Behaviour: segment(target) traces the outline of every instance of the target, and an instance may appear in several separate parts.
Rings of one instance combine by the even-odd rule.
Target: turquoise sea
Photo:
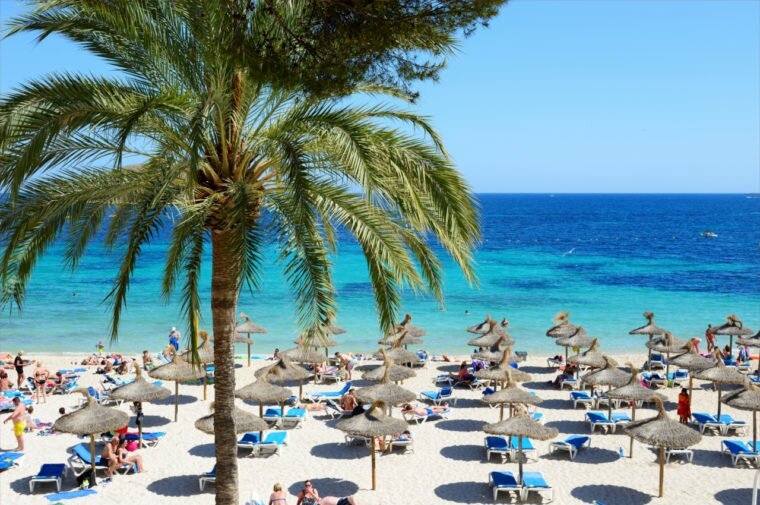
[[[511,320],[510,332],[521,350],[555,353],[553,342],[544,335],[556,311],[570,310],[572,321],[587,328],[590,335],[600,337],[605,351],[643,350],[643,337],[628,336],[628,330],[643,324],[642,311],[655,311],[657,323],[681,337],[702,335],[707,324],[721,323],[728,314],[736,312],[754,330],[760,323],[760,198],[744,195],[540,195],[480,194],[483,240],[477,252],[479,286],[471,287],[447,261],[445,310],[425,295],[405,294],[405,310],[413,314],[413,322],[429,331],[423,347],[432,352],[466,353],[467,326],[482,320],[486,313]],[[118,261],[96,244],[89,250],[79,270],[73,274],[63,269],[61,248],[53,248],[34,272],[23,313],[0,314],[0,351],[80,352],[93,350],[99,338],[107,341],[109,310],[102,302],[110,289]],[[160,237],[144,253],[134,279],[118,342],[110,342],[110,349],[123,351],[158,350],[165,344],[170,327],[177,326],[186,334],[177,303],[163,304],[159,296],[166,241]],[[349,331],[338,338],[349,351],[375,350],[379,334],[367,272],[359,248],[345,240],[333,262],[339,303],[338,324]],[[243,293],[239,307],[270,332],[257,337],[254,352],[271,353],[274,347],[289,348],[297,333],[291,300],[277,266],[269,263],[264,273],[261,293]],[[204,306],[208,307],[210,265],[205,271]],[[699,234],[708,229],[719,235],[707,239]],[[201,327],[211,326],[208,310]]]

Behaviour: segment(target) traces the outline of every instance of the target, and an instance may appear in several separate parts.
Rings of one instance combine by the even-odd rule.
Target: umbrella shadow
[[[752,488],[734,488],[732,489],[725,489],[720,491],[714,495],[715,499],[720,503],[726,505],[742,504],[746,503],[748,504],[752,502]]]
[[[172,423],[171,419],[162,416],[154,415],[145,415],[143,418],[143,428],[150,428],[162,426]]]
[[[467,504],[480,501],[491,501],[492,497],[490,489],[486,483],[482,482],[471,482],[456,482],[444,484],[437,487],[434,490],[435,495],[443,501]]]
[[[171,476],[151,482],[146,489],[152,493],[162,496],[177,497],[186,497],[198,495],[198,475],[181,475],[179,476]],[[213,492],[214,486],[207,486],[206,491]]]
[[[191,455],[200,457],[209,458],[215,458],[215,443],[208,443],[195,446],[189,449],[188,453]]]
[[[618,452],[613,450],[594,447],[590,447],[578,452],[577,455],[573,461],[573,463],[585,464],[591,464],[608,463],[616,461],[620,459]],[[550,460],[570,460],[566,451],[555,451],[555,452],[544,454],[539,458]]]
[[[197,402],[199,400],[195,396],[180,394],[178,398],[179,398],[178,405],[185,405]],[[153,402],[154,404],[159,405],[175,405],[175,397],[176,396],[172,395],[164,399]]]
[[[552,370],[545,368],[547,367],[533,366],[520,366],[518,369],[527,373],[535,374],[539,374],[547,372],[547,370],[551,371]]]
[[[440,450],[440,454],[446,458],[457,461],[477,461],[486,462],[483,458],[484,449],[482,445],[468,444],[463,444],[461,445],[457,445],[444,447]]]
[[[359,491],[359,487],[355,482],[337,478],[311,478],[312,486],[318,490],[320,496],[351,496],[355,494]],[[292,483],[288,490],[292,495],[298,495],[303,488],[304,481]]]
[[[464,398],[458,398],[456,403],[456,407],[463,408],[475,408],[487,406],[482,401],[478,399]]]
[[[566,434],[574,434],[583,433],[587,430],[585,421],[551,421],[544,424],[547,426],[555,428],[561,433]]]
[[[437,367],[438,372],[448,372],[453,373],[458,372],[460,365],[461,364],[452,364],[448,365],[445,365]]]
[[[541,409],[564,410],[571,410],[571,401],[564,399],[547,399],[540,402],[537,406]]]
[[[370,456],[369,448],[365,446],[355,445],[348,446],[342,443],[323,443],[325,444],[316,445],[311,448],[310,453],[313,456],[326,459],[335,460],[341,460],[358,459]]]
[[[526,382],[521,385],[526,389],[537,390],[557,390],[548,379],[543,381],[536,381]]]
[[[434,424],[436,428],[448,431],[463,432],[475,432],[482,431],[486,423],[484,421],[472,420],[442,420]]]
[[[693,459],[693,464],[700,466],[718,468],[723,468],[727,466],[728,457],[718,451],[699,449],[693,449],[694,456]],[[672,456],[670,461],[673,461]]]
[[[573,497],[587,503],[593,503],[601,497],[606,496],[615,497],[617,505],[643,505],[648,503],[652,500],[651,496],[635,489],[622,486],[608,485],[588,485],[574,488],[570,493]]]

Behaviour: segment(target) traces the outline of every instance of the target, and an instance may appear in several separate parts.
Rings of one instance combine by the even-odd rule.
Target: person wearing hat
[[[179,340],[181,336],[179,332],[176,328],[177,327],[172,327],[172,328],[169,334],[169,343],[176,349],[174,350],[178,350],[179,346]]]

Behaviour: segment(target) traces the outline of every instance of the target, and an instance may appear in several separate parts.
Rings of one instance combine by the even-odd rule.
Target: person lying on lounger
[[[402,413],[413,413],[417,415],[424,416],[428,415],[431,413],[436,414],[440,414],[446,411],[449,407],[449,403],[444,403],[439,406],[431,406],[427,407],[416,404],[412,404],[406,403],[402,405]]]

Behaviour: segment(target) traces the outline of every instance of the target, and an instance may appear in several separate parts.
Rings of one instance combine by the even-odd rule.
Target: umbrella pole
[[[666,372],[665,381],[666,387],[670,387],[670,377],[669,373],[670,361],[670,352],[666,353]]]
[[[634,444],[634,439],[631,435],[630,440],[629,456],[632,460],[633,456]],[[636,407],[636,402],[634,399],[632,402],[632,421],[635,421]]]
[[[302,381],[299,381],[299,401],[302,402],[302,388],[303,384]]]
[[[691,373],[689,373],[689,406],[691,409],[692,400],[693,382],[693,378]]]
[[[90,434],[90,445],[91,459],[92,475],[94,481],[96,478],[96,462],[95,443],[94,434]]]
[[[659,476],[659,497],[663,497],[664,493],[664,470],[665,448],[660,446],[659,451],[659,467],[660,471]]]
[[[207,385],[208,377],[206,376],[204,376],[203,381],[203,400],[206,401],[207,399]]]
[[[651,346],[648,350],[648,356],[647,365],[647,369],[651,371],[651,357],[652,351]],[[649,341],[650,343],[653,337],[653,336],[651,333],[649,336]]]
[[[175,412],[174,421],[177,422],[178,418],[178,399],[179,395],[178,390],[178,381],[175,381]]]
[[[247,365],[250,369],[251,363],[251,352],[250,335],[248,335],[247,352]]]
[[[718,403],[717,418],[720,423],[721,409],[721,404],[722,388],[722,384],[718,383]]]
[[[372,491],[376,490],[376,467],[375,444],[375,438],[373,435],[371,438],[371,454],[372,476]]]
[[[729,335],[730,340],[729,349],[729,358],[732,362],[733,360],[733,335]]]
[[[612,399],[608,397],[607,401],[608,403],[608,417],[611,421],[612,419]],[[611,391],[612,387],[610,386],[608,386],[608,393]]]
[[[522,446],[523,448],[522,439],[521,435],[518,439],[518,472],[519,474],[518,485],[522,486],[523,478],[523,453]]]
[[[142,407],[141,402],[137,402],[137,418],[138,434],[139,440],[138,447],[142,449],[143,448],[143,444],[142,433],[143,433],[142,426],[142,421],[140,417],[140,415],[142,412]]]
[[[757,419],[756,414],[757,416],[757,411],[753,409],[753,450],[757,451]]]
[[[503,421],[504,407],[504,403],[501,403],[500,406],[500,417],[499,421]]]
[[[259,417],[263,418],[263,403],[259,402]],[[259,434],[259,440],[262,441],[263,441],[263,431],[260,431]]]

